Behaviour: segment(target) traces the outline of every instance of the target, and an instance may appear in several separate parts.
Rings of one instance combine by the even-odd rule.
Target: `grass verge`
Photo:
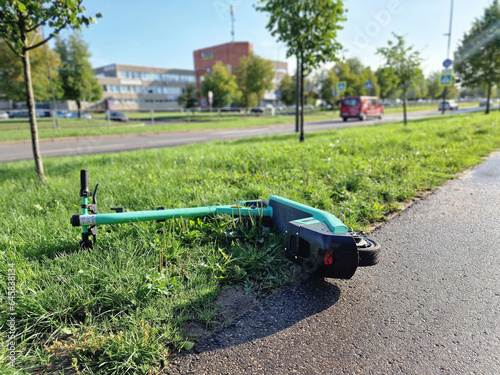
[[[32,162],[0,163],[0,312],[1,340],[0,359],[6,373],[55,373],[64,369],[66,373],[137,374],[157,373],[168,361],[169,352],[191,348],[195,341],[183,331],[187,323],[196,322],[212,329],[217,328],[215,298],[224,287],[236,286],[265,296],[293,279],[293,266],[282,256],[282,238],[265,220],[252,223],[229,217],[173,220],[165,223],[152,222],[100,227],[98,246],[88,251],[78,250],[79,232],[69,224],[70,216],[79,212],[79,169],[89,169],[92,183],[99,182],[99,212],[110,212],[109,207],[121,205],[127,210],[202,206],[233,203],[242,200],[263,198],[275,194],[334,213],[344,212],[349,226],[362,230],[375,221],[383,221],[388,213],[399,210],[402,203],[434,187],[480,161],[492,151],[500,148],[500,113],[474,114],[410,122],[408,126],[397,123],[306,134],[306,143],[299,144],[293,134],[115,154],[45,159],[47,185],[36,184]],[[9,348],[15,348],[13,367],[9,366]]]
[[[107,121],[96,119],[89,120],[65,119],[59,119],[60,128],[55,130],[51,119],[38,119],[39,139],[93,136],[133,134],[159,132],[204,130],[249,127],[294,123],[295,119],[293,116],[286,116],[252,115],[244,116],[226,115],[219,118],[215,113],[211,119],[209,115],[197,115],[196,119],[191,118],[189,122],[179,121],[155,122],[155,125],[147,125],[143,122],[134,120],[126,123],[112,122],[109,127]],[[31,139],[29,123],[24,120],[0,120],[0,142],[27,140]],[[338,112],[321,112],[305,116],[306,121],[329,119],[338,117]]]

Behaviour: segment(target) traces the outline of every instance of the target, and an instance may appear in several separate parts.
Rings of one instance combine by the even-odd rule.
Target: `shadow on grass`
[[[194,355],[209,351],[235,346],[271,335],[290,327],[307,318],[323,311],[335,304],[339,300],[341,292],[337,285],[329,283],[324,279],[308,274],[304,279],[289,286],[268,298],[253,308],[242,318],[234,324],[205,338],[189,351],[181,356]]]

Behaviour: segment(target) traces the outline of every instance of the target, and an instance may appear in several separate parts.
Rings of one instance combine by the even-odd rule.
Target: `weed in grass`
[[[187,349],[194,343],[182,331],[188,322],[217,327],[213,313],[218,314],[214,301],[223,287],[237,287],[267,295],[291,280],[294,267],[283,256],[282,237],[266,218],[212,217],[173,220],[165,223],[148,222],[100,227],[97,245],[88,251],[78,250],[79,232],[69,224],[69,218],[79,211],[79,169],[90,169],[91,183],[100,182],[99,212],[109,212],[109,207],[124,205],[126,210],[154,209],[159,206],[173,208],[228,204],[248,199],[265,199],[275,194],[334,213],[344,212],[348,227],[360,230],[400,209],[402,203],[450,178],[500,147],[500,114],[493,113],[488,116],[477,114],[412,122],[406,127],[396,124],[354,128],[310,134],[304,144],[297,144],[293,135],[282,135],[227,142],[113,154],[45,159],[47,182],[46,186],[38,186],[31,162],[0,164],[0,327],[6,327],[8,305],[7,264],[15,264],[16,284],[16,368],[35,374],[72,368],[82,373],[156,373],[172,351]],[[7,337],[4,328],[1,333],[0,360],[5,362]]]

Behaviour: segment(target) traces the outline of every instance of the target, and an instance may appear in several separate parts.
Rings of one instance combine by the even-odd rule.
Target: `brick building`
[[[249,55],[253,50],[253,45],[248,42],[232,42],[196,50],[193,52],[195,75],[196,73],[196,83],[198,90],[201,90],[205,74],[210,74],[213,66],[216,62],[220,61],[227,66],[230,73],[234,73],[234,69],[238,64],[241,57]],[[287,73],[287,63],[283,61],[272,61],[275,72],[275,78],[273,81],[273,89],[265,93],[261,99],[264,105],[269,103],[277,104],[278,100],[275,94],[276,90],[280,81]],[[205,98],[201,98],[200,103],[201,107],[206,107],[207,103]]]
[[[200,90],[203,82],[203,78],[206,73],[210,74],[213,66],[218,61],[219,61],[228,66],[229,72],[233,73],[235,66],[239,64],[239,59],[244,56],[248,56],[253,50],[252,44],[248,42],[232,42],[193,51],[194,67],[196,74],[196,82],[198,90]]]

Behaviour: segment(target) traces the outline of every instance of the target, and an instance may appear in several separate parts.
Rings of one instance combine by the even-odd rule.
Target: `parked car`
[[[439,111],[448,110],[458,110],[458,104],[453,100],[447,100],[440,102],[438,108]]]
[[[29,113],[28,110],[18,110],[14,111],[11,111],[9,114],[9,118],[16,118],[29,117]]]
[[[384,112],[384,106],[379,103],[379,99],[377,97],[361,96],[352,96],[343,98],[340,103],[340,114],[343,120],[346,121],[350,118],[354,118],[359,119],[363,121],[370,117],[376,117],[382,119]]]
[[[71,115],[71,113],[67,111],[57,111],[56,114],[58,118],[69,118]]]
[[[229,107],[225,107],[221,108],[221,112],[234,112],[239,113],[241,112],[241,108],[240,107],[232,106],[227,106]]]
[[[250,110],[250,113],[258,114],[262,114],[264,112],[264,108],[260,107],[255,107]]]
[[[74,111],[69,114],[68,118],[72,118],[75,119],[79,118],[78,113],[78,111]],[[87,113],[82,111],[81,116],[82,119],[90,119],[93,117]]]
[[[37,110],[36,112],[36,116],[39,117],[51,117],[51,111],[49,110]]]
[[[488,101],[487,99],[482,99],[481,101],[480,99],[479,106],[482,107],[486,107],[486,105]],[[493,105],[493,101],[490,99],[489,103],[490,107]]]
[[[9,118],[9,116],[7,112],[0,111],[0,119],[5,119]]]
[[[117,121],[128,122],[129,120],[127,116],[121,112],[108,112],[106,115],[106,119],[112,120],[113,121]]]

